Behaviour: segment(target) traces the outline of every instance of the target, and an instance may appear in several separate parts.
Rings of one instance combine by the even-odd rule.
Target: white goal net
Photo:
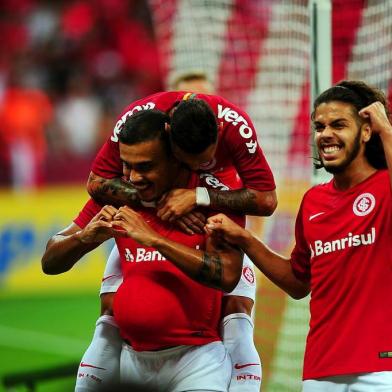
[[[293,244],[294,221],[301,198],[312,179],[312,158],[310,121],[310,97],[311,37],[309,4],[307,0],[149,0],[161,59],[162,70],[167,86],[175,75],[191,71],[204,71],[214,85],[216,92],[246,110],[254,122],[262,148],[273,170],[277,185],[279,205],[273,217],[265,219],[262,225],[256,220],[252,221],[251,229],[278,252],[289,254]],[[335,82],[344,78],[363,79],[384,89],[392,96],[392,2],[387,0],[332,0],[332,74],[329,80]],[[293,301],[259,275],[255,336],[256,342],[263,361],[263,391],[268,392],[300,391],[301,385],[302,361],[308,322],[308,300]]]

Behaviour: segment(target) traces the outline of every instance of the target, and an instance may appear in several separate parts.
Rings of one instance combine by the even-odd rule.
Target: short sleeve
[[[249,116],[243,111],[236,107],[233,109],[238,112],[238,116],[237,121],[226,123],[223,135],[225,145],[233,160],[233,164],[245,187],[261,191],[271,191],[276,188],[273,175],[269,165],[260,146],[254,126]]]
[[[296,219],[295,230],[295,239],[296,241],[295,246],[291,254],[291,264],[293,271],[294,275],[300,280],[306,282],[310,282],[310,264],[311,254],[309,246],[306,241],[304,236],[303,217],[303,201],[302,203]]]
[[[103,207],[92,199],[90,199],[85,205],[79,213],[77,217],[73,220],[75,224],[77,224],[82,230],[101,209]]]

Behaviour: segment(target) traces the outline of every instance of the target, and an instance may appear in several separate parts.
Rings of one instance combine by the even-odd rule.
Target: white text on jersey
[[[125,248],[125,260],[129,262],[135,262],[156,261],[165,261],[167,260],[159,251],[155,250],[149,250],[142,248],[136,248],[136,256],[131,252],[129,248]],[[198,249],[200,248],[200,245],[196,245],[195,248]]]
[[[226,122],[231,123],[235,126],[241,124],[239,128],[239,132],[241,136],[245,139],[251,139],[253,135],[253,132],[245,118],[241,116],[235,111],[228,107],[223,108],[223,106],[218,103],[218,119],[224,119]],[[249,142],[245,143],[248,149],[249,153],[253,154],[256,150],[257,146],[257,140],[250,140]]]
[[[208,173],[203,173],[201,174],[200,175],[200,179],[204,180],[205,183],[211,187],[216,189],[224,191],[229,190],[229,187],[225,185],[221,182],[215,177],[212,174]]]
[[[111,137],[111,141],[116,142],[118,142],[118,134],[120,133],[122,126],[125,122],[128,116],[130,116],[135,113],[142,110],[147,110],[152,109],[155,107],[155,103],[151,102],[142,105],[138,105],[133,108],[125,113],[117,122],[115,126],[113,131],[113,135]]]
[[[125,248],[125,255],[126,261],[134,262],[155,261],[163,261],[167,260],[159,251],[155,250],[147,250],[143,248],[137,248],[136,251],[136,255],[134,256],[131,251],[127,248]]]
[[[343,238],[331,241],[326,241],[324,242],[320,240],[315,240],[313,247],[310,244],[311,257],[318,256],[329,253],[342,250],[347,248],[360,246],[363,245],[370,245],[375,243],[376,237],[376,231],[373,226],[370,231],[370,232],[362,234],[357,234],[353,235],[350,231],[345,238]]]

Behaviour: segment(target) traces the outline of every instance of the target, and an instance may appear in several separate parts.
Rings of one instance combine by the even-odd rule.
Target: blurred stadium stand
[[[97,288],[105,256],[101,253],[67,276],[48,279],[41,276],[39,261],[44,239],[71,220],[85,200],[84,186],[92,157],[110,133],[119,113],[131,101],[167,87],[174,75],[191,70],[204,71],[213,83],[217,92],[248,111],[258,131],[261,144],[276,176],[279,204],[278,211],[270,218],[250,221],[250,228],[273,248],[286,254],[291,250],[295,217],[303,192],[311,184],[312,168],[309,112],[310,104],[310,34],[308,0],[78,0],[74,1],[26,0],[2,0],[0,4],[0,35],[7,38],[0,41],[0,185],[21,189],[39,185],[42,194],[21,199],[13,193],[0,193],[0,205],[7,206],[0,229],[0,293],[9,289],[40,290],[43,286],[55,291],[57,285],[74,290],[83,285]],[[333,82],[346,78],[362,79],[383,89],[392,99],[392,2],[388,0],[332,0],[332,44]],[[264,392],[296,392],[300,390],[303,352],[308,320],[308,300],[293,301],[259,275],[255,336],[263,361]],[[60,183],[79,183],[78,191],[42,187]]]
[[[63,182],[85,182],[92,157],[110,132],[117,115],[130,101],[162,89],[158,58],[148,6],[144,0],[124,1],[116,0],[70,1],[5,0],[0,2],[0,33],[2,37],[0,51],[0,185],[13,185],[17,188]]]

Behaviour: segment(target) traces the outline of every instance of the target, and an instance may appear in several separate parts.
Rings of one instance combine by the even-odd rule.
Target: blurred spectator
[[[101,104],[97,97],[93,95],[90,82],[90,78],[79,74],[69,80],[66,96],[59,102],[56,108],[56,124],[63,136],[62,141],[64,142],[62,147],[77,155],[84,156],[87,158],[92,157],[96,152],[96,146],[100,147],[101,142],[98,138],[101,123],[102,113]]]
[[[90,160],[95,151],[110,134],[116,121],[114,113],[120,112],[127,103],[162,89],[158,57],[147,0],[77,0],[53,2],[49,0],[2,0],[0,4],[0,33],[3,38],[0,42],[0,185],[12,183],[16,186],[32,186],[45,182],[84,182],[89,171]]]
[[[206,94],[214,94],[214,87],[205,72],[196,70],[190,70],[190,71],[174,75],[171,82],[170,81],[169,87],[171,90],[188,91]]]
[[[10,81],[8,88],[6,88],[0,107],[0,135],[2,155],[5,160],[4,165],[9,168],[10,180],[15,188],[22,188],[35,186],[43,182],[43,165],[46,153],[46,141],[45,130],[52,117],[52,105],[47,95],[41,90],[23,86],[23,76],[16,71]]]

